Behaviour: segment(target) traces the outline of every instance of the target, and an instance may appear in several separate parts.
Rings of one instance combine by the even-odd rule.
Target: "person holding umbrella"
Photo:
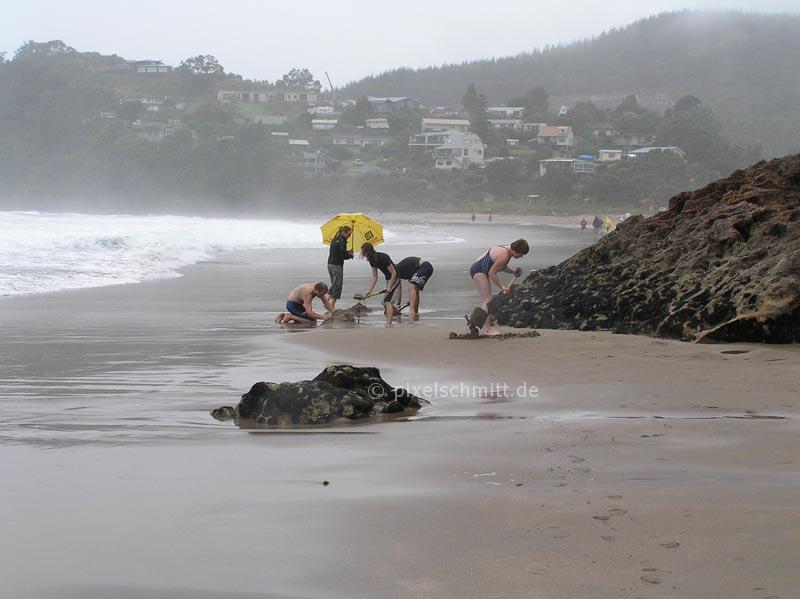
[[[374,245],[383,243],[383,228],[381,224],[361,213],[340,213],[321,226],[322,238],[323,243],[331,245],[328,261],[328,269],[331,280],[330,294],[332,307],[341,296],[343,280],[343,269],[344,261],[353,258],[354,248],[359,247],[366,241]]]
[[[352,234],[352,227],[345,225],[340,227],[337,234],[331,242],[327,266],[331,282],[329,289],[330,302],[330,310],[333,311],[337,300],[340,299],[343,285],[343,270],[344,260],[348,260],[353,258],[353,252],[347,249],[347,240]]]

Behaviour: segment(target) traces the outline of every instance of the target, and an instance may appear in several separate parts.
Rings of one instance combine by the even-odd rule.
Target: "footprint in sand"
[[[578,456],[572,455],[569,456],[571,462],[574,464],[585,462],[585,459]]]
[[[607,498],[614,500],[619,500],[623,498],[623,496],[621,495],[607,495]]]
[[[601,535],[601,539],[607,541],[612,542],[618,540],[619,538],[612,535]]]
[[[667,543],[661,543],[660,545],[665,548],[668,549],[674,549],[680,546],[680,542],[671,542]]]

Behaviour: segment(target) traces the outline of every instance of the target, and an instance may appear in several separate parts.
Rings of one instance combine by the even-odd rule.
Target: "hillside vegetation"
[[[760,142],[768,156],[800,151],[800,15],[770,15],[727,12],[681,12],[658,15],[581,42],[524,53],[516,56],[419,69],[397,69],[353,83],[343,90],[348,95],[412,96],[429,105],[457,105],[467,84],[473,82],[485,93],[491,103],[502,104],[538,86],[544,87],[552,96],[568,103],[583,99],[617,104],[624,95],[637,94],[644,104],[646,98],[654,100],[659,93],[669,98],[662,110],[687,94],[700,97],[719,117],[727,133],[740,146]],[[531,47],[536,45],[535,33],[531,34]]]

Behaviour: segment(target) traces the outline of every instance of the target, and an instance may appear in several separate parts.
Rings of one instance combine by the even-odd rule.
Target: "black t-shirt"
[[[331,242],[328,260],[327,264],[334,265],[343,266],[344,260],[350,259],[354,256],[347,250],[347,239],[340,235],[337,235]]]
[[[403,259],[395,266],[400,279],[409,280],[418,268],[420,263],[420,258],[412,256]]]
[[[370,266],[374,268],[378,268],[384,275],[387,280],[391,279],[391,274],[389,267],[393,265],[393,262],[388,254],[381,252],[376,252],[374,259],[369,261]]]

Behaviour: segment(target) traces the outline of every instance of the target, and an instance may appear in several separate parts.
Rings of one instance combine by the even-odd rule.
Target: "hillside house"
[[[523,120],[516,118],[488,118],[491,128],[505,130],[522,130],[523,126]]]
[[[330,130],[335,128],[338,123],[338,119],[312,119],[311,123],[312,127],[312,130]]]
[[[656,154],[661,153],[669,153],[677,155],[681,158],[685,158],[685,152],[678,147],[674,146],[665,146],[661,147],[646,147],[631,151],[630,156],[639,156],[654,153]]]
[[[332,137],[332,144],[336,146],[354,148],[362,148],[375,145],[382,146],[392,138],[373,134],[359,133],[334,133]]]
[[[524,107],[510,107],[501,106],[497,107],[488,107],[487,110],[490,119],[494,118],[497,119],[522,119],[524,110]]]
[[[437,147],[445,143],[450,136],[455,131],[450,130],[446,131],[438,131],[415,134],[410,136],[409,143],[410,150],[418,150],[431,151]]]
[[[565,125],[539,126],[537,137],[537,143],[540,145],[547,145],[552,147],[569,149],[576,145],[574,134],[571,126]]]
[[[539,161],[539,174],[543,177],[552,172],[570,172],[578,174],[593,174],[595,171],[595,163],[591,161],[568,158],[553,158]]]
[[[385,113],[400,109],[418,109],[421,104],[417,99],[410,97],[378,97],[368,96],[367,100],[378,113]]]
[[[465,133],[453,130],[446,142],[434,149],[433,156],[435,161],[434,168],[448,170],[461,170],[484,166],[484,145],[478,136],[473,133]]]
[[[388,130],[390,127],[387,118],[373,118],[365,120],[365,125],[367,129],[378,130]]]
[[[260,103],[279,104],[305,104],[314,105],[318,103],[320,99],[320,90],[316,88],[309,89],[299,88],[275,87],[270,89],[260,90],[219,90],[217,93],[217,102],[224,102]]]
[[[649,146],[653,143],[655,136],[650,134],[644,134],[620,133],[612,137],[612,142],[613,144],[622,148],[635,148]]]
[[[601,149],[599,152],[599,162],[618,162],[622,160],[622,150],[608,149]]]
[[[164,110],[167,105],[167,97],[156,97],[145,96],[141,97],[127,97],[118,99],[120,105],[131,103],[138,103],[144,106],[145,110],[149,112],[158,112]]]
[[[137,61],[128,61],[114,66],[113,70],[117,72],[125,72],[139,74],[164,74],[168,73],[172,70],[171,66],[165,65],[162,61],[148,60],[141,60]]]
[[[469,132],[470,128],[470,124],[469,120],[463,119],[446,119],[426,117],[422,119],[421,128],[421,133],[429,132],[456,131],[465,132]]]

